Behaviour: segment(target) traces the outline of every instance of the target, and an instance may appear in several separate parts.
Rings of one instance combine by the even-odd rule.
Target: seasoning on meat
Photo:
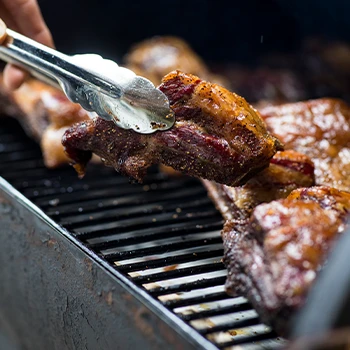
[[[82,176],[87,158],[94,152],[103,159],[106,165],[114,167],[119,172],[141,181],[145,174],[148,167],[156,163],[163,163],[189,175],[201,177],[225,184],[234,185],[246,180],[268,166],[270,160],[280,146],[278,140],[269,134],[257,111],[252,108],[243,98],[217,85],[206,82],[193,75],[175,71],[164,77],[163,82],[159,87],[169,99],[172,108],[176,117],[176,123],[172,129],[150,135],[142,135],[129,130],[120,129],[112,123],[98,118],[75,125],[66,132],[63,137],[63,144],[69,157],[73,160]]]

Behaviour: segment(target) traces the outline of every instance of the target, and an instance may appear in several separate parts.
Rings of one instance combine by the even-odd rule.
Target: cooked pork
[[[298,188],[286,198],[258,205],[253,211],[249,219],[239,220],[234,219],[227,221],[223,230],[223,236],[225,251],[225,260],[228,270],[228,278],[226,284],[226,288],[229,294],[234,295],[241,293],[248,298],[255,308],[264,322],[271,325],[280,334],[288,334],[288,324],[293,313],[304,304],[308,292],[339,234],[344,231],[347,213],[350,209],[350,193],[327,187]]]
[[[206,82],[191,74],[186,74],[176,71],[165,76],[160,88],[168,98],[176,117],[176,123],[170,130],[149,135],[142,135],[130,130],[121,129],[112,123],[98,118],[75,125],[66,132],[63,138],[63,143],[69,156],[75,163],[81,176],[84,172],[85,166],[92,152],[100,156],[108,166],[113,166],[117,171],[141,181],[148,167],[155,163],[163,163],[192,176],[196,176],[231,185],[237,184],[247,179],[268,166],[270,160],[280,146],[278,141],[268,133],[257,111],[252,108],[243,98],[217,85]]]
[[[262,203],[267,203],[273,200],[285,198],[294,190],[301,187],[308,187],[314,185],[314,167],[310,159],[305,155],[289,150],[290,151],[277,152],[270,162],[270,166],[259,173],[241,186],[232,187],[204,180],[203,183],[208,190],[209,195],[225,220],[243,220],[248,219],[256,206]]]
[[[66,97],[63,92],[34,79],[30,79],[23,84],[19,89],[9,94],[0,83],[0,101],[1,112],[6,115],[13,117],[19,120],[26,132],[40,144],[43,154],[44,162],[47,167],[52,168],[68,163],[68,159],[65,153],[61,142],[62,136],[67,128],[75,123],[90,119],[90,115],[77,104],[70,102]]]
[[[314,180],[312,163],[307,157],[292,151],[276,152],[269,167],[247,182],[244,186],[230,187],[212,182],[204,181],[211,197],[225,220],[224,228],[222,234],[225,252],[224,261],[228,269],[228,277],[226,283],[226,290],[232,296],[243,295],[251,302],[264,322],[270,325],[280,334],[287,335],[291,315],[304,304],[308,291],[339,233],[344,230],[346,215],[350,209],[350,193],[327,187],[312,187]]]
[[[350,189],[350,106],[341,100],[333,99],[320,99],[303,102],[274,106],[269,106],[259,110],[268,127],[270,132],[281,140],[284,145],[285,149],[291,149],[307,155],[311,158],[315,166],[315,176],[317,185],[325,185],[347,191]]]
[[[227,82],[223,77],[212,74],[204,62],[192,49],[185,41],[179,38],[170,36],[157,36],[139,43],[132,47],[129,53],[124,57],[125,66],[139,75],[147,78],[152,81],[155,85],[159,85],[165,75],[175,70],[179,70],[184,72],[193,74],[203,79],[226,86]]]

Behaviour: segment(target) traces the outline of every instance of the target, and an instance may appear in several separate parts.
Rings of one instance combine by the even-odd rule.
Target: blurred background
[[[249,63],[265,53],[273,51],[286,52],[298,49],[305,37],[314,36],[350,41],[350,33],[348,16],[350,12],[350,2],[342,0],[325,1],[321,0],[288,1],[284,0],[247,0],[241,1],[227,0],[166,0],[140,1],[96,0],[39,0],[43,14],[53,34],[58,49],[67,53],[96,52],[119,61],[132,44],[155,35],[175,35],[184,38],[205,61],[212,62],[242,61]]]

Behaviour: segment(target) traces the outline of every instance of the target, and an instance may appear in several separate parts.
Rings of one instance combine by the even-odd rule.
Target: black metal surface
[[[119,292],[113,294],[113,300],[123,310],[116,319],[123,325],[123,313],[127,321],[131,317],[128,308],[135,310],[142,306],[149,312],[152,326],[167,328],[165,333],[159,332],[158,345],[182,348],[186,347],[229,349],[239,345],[241,349],[270,349],[282,347],[283,343],[269,328],[261,324],[256,313],[243,297],[229,298],[224,291],[226,271],[222,263],[222,244],[220,234],[222,218],[207,197],[206,192],[200,183],[194,179],[184,178],[171,179],[155,170],[151,171],[144,184],[130,184],[127,179],[118,175],[112,170],[97,165],[91,166],[84,180],[78,180],[73,169],[47,170],[42,163],[39,147],[28,139],[14,121],[0,122],[0,175],[51,218],[53,223],[62,225],[66,231],[56,227],[55,238],[60,246],[60,254],[65,254],[69,239],[102,269],[94,281],[100,288],[104,288],[103,269],[110,271],[112,275],[106,275],[119,281],[115,287]],[[0,243],[4,256],[1,266],[13,265],[9,270],[14,275],[4,274],[8,292],[13,289],[16,265],[19,258],[13,259],[10,252],[12,245],[1,243],[9,239],[8,235],[0,235]],[[85,278],[86,270],[81,277],[78,268],[72,273],[66,269],[67,277],[61,282],[67,284],[71,294],[83,295],[81,280]],[[120,340],[120,344],[131,347],[143,337],[135,337],[135,342],[129,342],[131,325],[127,331],[114,329]],[[35,220],[15,201],[13,206],[23,211],[21,231],[28,229],[28,221]],[[104,323],[108,330],[98,329],[99,340],[111,335],[114,322]],[[55,269],[62,270],[60,262],[46,261],[51,266],[41,265],[40,269],[48,271]],[[40,211],[34,211],[40,223],[40,235],[44,234],[46,223]],[[16,225],[16,216],[11,220],[0,213],[0,225]],[[109,315],[111,306],[107,303],[99,311]],[[74,257],[78,263],[84,260],[82,252]],[[75,329],[82,337],[86,330]],[[87,348],[98,348],[85,341]],[[10,234],[16,236],[16,229],[10,229]],[[131,295],[131,302],[122,295]],[[134,332],[141,332],[136,323]],[[71,259],[75,255],[71,247]],[[48,284],[56,284],[53,278]],[[28,289],[32,288],[28,280]]]

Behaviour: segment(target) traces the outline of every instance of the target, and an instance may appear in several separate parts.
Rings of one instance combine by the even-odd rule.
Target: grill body
[[[86,253],[84,246],[40,214],[34,207],[4,181],[0,181],[0,213],[2,230],[1,234],[0,255],[1,273],[0,305],[1,311],[0,328],[5,332],[9,343],[15,349],[113,349],[117,348],[126,349],[182,348],[187,349],[195,348],[206,341],[200,337],[189,339],[181,326],[173,322],[165,322],[159,316],[160,310],[155,311],[150,298],[140,296],[132,286],[126,284],[121,276],[107,272],[108,268],[98,258]]]

